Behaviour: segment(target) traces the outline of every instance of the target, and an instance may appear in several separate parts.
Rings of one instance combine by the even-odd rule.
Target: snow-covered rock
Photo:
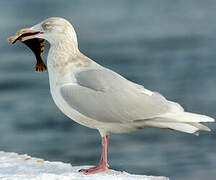
[[[0,180],[169,180],[165,177],[157,177],[141,175],[135,175],[129,174],[125,172],[121,172],[110,170],[96,174],[90,175],[85,175],[82,173],[78,172],[79,169],[89,167],[87,166],[72,166],[68,164],[60,162],[51,162],[36,158],[33,158],[27,155],[20,155],[16,153],[9,153],[0,151]]]

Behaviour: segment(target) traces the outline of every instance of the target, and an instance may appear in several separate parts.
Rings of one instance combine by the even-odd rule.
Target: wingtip
[[[207,122],[215,122],[215,119],[211,117],[208,118],[211,119]]]

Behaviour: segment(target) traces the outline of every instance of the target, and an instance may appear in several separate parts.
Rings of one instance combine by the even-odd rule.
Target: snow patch
[[[112,170],[110,170],[96,174],[90,175],[85,175],[77,170],[88,167],[90,166],[71,166],[70,164],[59,162],[54,162],[44,161],[43,159],[35,158],[31,157],[27,155],[20,155],[16,153],[9,153],[0,151],[0,179],[3,180],[170,180],[165,177],[157,177],[141,175],[133,175],[125,172],[121,172]]]

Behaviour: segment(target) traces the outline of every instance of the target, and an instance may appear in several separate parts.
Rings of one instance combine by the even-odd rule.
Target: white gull
[[[78,44],[76,34],[72,25],[66,19],[55,17],[51,17],[28,29],[34,34],[24,37],[25,39],[38,38],[42,38],[48,41],[51,45],[48,56],[48,67],[50,87],[51,93],[55,103],[63,113],[73,120],[87,127],[96,129],[100,132],[102,139],[102,145],[103,149],[100,162],[97,166],[87,169],[80,169],[86,174],[91,174],[107,170],[109,167],[107,160],[107,149],[109,141],[109,133],[125,133],[148,127],[155,127],[176,130],[188,133],[195,134],[200,130],[210,131],[210,129],[198,122],[214,122],[213,118],[206,116],[187,112],[177,103],[169,101],[164,97],[158,93],[146,89],[142,86],[134,83],[130,81],[113,71],[100,65],[81,53],[78,48]]]

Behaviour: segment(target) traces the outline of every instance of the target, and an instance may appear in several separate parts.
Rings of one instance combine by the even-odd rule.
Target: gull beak
[[[31,28],[23,28],[25,29],[21,29],[16,32],[15,36],[12,36],[8,38],[8,42],[12,43],[13,44],[18,40],[22,42],[23,42],[30,39],[36,38],[37,35],[42,34],[43,34],[43,32],[35,30],[34,30]]]

